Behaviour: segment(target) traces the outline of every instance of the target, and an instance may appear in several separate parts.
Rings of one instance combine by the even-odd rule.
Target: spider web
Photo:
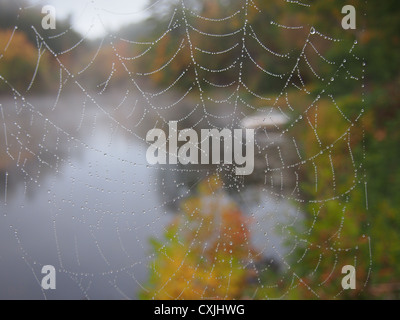
[[[252,0],[243,0],[237,10],[224,16],[202,16],[195,3],[177,0],[162,34],[152,40],[128,39],[115,33],[105,35],[91,57],[77,57],[73,54],[89,40],[84,36],[67,50],[56,52],[49,43],[51,39],[67,37],[74,26],[49,39],[38,27],[32,26],[37,42],[37,71],[45,52],[55,59],[51,72],[58,77],[59,89],[45,98],[30,92],[36,81],[36,71],[25,91],[18,91],[5,75],[0,74],[0,80],[9,89],[0,102],[1,156],[6,165],[0,170],[1,199],[2,251],[1,260],[7,270],[14,270],[17,280],[10,285],[2,278],[6,288],[15,288],[17,296],[69,297],[86,299],[107,297],[133,299],[140,290],[146,291],[147,269],[155,257],[148,243],[149,236],[160,237],[175,215],[183,215],[180,202],[193,194],[201,181],[217,173],[224,182],[223,189],[227,197],[235,199],[251,221],[248,243],[258,248],[257,254],[249,252],[248,268],[254,269],[256,287],[249,297],[265,287],[277,287],[281,280],[289,280],[281,299],[302,285],[319,298],[318,289],[305,283],[290,262],[296,247],[305,245],[304,256],[297,260],[298,266],[311,249],[320,253],[310,274],[315,273],[326,256],[334,256],[332,271],[321,285],[333,280],[333,273],[341,268],[340,252],[354,252],[354,263],[357,264],[358,246],[331,248],[328,241],[314,244],[312,235],[323,208],[333,203],[338,204],[340,218],[334,236],[340,244],[340,233],[346,225],[347,206],[353,191],[365,179],[362,161],[353,158],[352,128],[360,125],[363,109],[356,110],[350,115],[343,111],[335,93],[337,88],[355,83],[362,87],[366,63],[356,54],[357,40],[350,45],[342,40],[321,32],[311,25],[289,25],[271,19],[269,28],[283,32],[289,41],[300,43],[299,50],[280,51],[270,48],[261,31],[252,26],[249,12],[270,18]],[[248,177],[237,177],[231,166],[148,166],[145,156],[148,145],[145,138],[147,131],[156,127],[166,129],[169,121],[177,121],[180,128],[255,129],[256,158],[255,173]],[[335,116],[346,123],[339,135],[330,135],[330,141],[320,140],[319,131],[325,108],[335,110]],[[146,85],[152,78],[172,68],[175,60],[190,57],[185,68],[176,72],[175,80],[161,87]],[[40,289],[41,267],[48,264],[56,266],[58,288],[54,293]],[[142,62],[167,40],[176,44],[176,49],[150,67]],[[291,229],[304,220],[303,207],[311,204],[315,213],[310,228],[294,239]],[[93,90],[84,79],[93,69],[109,69],[107,78],[98,79],[97,90]],[[275,263],[283,269],[280,279],[266,284],[259,275]],[[260,74],[268,86],[279,88],[278,93],[261,94],[252,80],[253,74]],[[305,148],[297,130],[313,132],[312,148]],[[342,51],[343,61],[331,61],[324,53],[327,47]],[[347,185],[337,178],[344,167],[352,170],[353,184]],[[312,198],[305,198],[300,190],[303,180],[313,181]],[[312,10],[311,2],[285,1],[289,13],[291,7]],[[335,162],[335,154],[343,144],[348,151],[341,163]],[[67,67],[69,59],[78,59],[82,64],[78,71]],[[219,39],[229,39],[230,47],[216,50]],[[13,47],[14,31],[2,50],[4,54]],[[321,185],[318,178],[331,175],[331,186]],[[102,53],[111,49],[113,59],[104,64]],[[274,66],[262,65],[263,55],[275,60]],[[162,10],[166,1],[157,1],[148,7]],[[236,74],[233,82],[224,82],[225,73]],[[127,80],[117,86],[112,82],[122,74]],[[219,33],[220,25],[233,27],[230,32]],[[228,53],[236,58],[230,62],[223,58]],[[260,265],[255,262],[261,257],[269,263]],[[239,17],[241,26],[229,24]],[[203,30],[205,22],[216,30]],[[209,57],[210,65],[203,65],[204,56]],[[86,4],[105,11],[92,1]],[[20,8],[21,14],[33,8]],[[118,18],[122,13],[108,12]],[[292,239],[290,248],[283,244]],[[338,285],[337,296],[343,292]],[[355,64],[359,74],[353,74]],[[303,176],[311,170],[313,176]],[[180,231],[190,226],[183,224]]]

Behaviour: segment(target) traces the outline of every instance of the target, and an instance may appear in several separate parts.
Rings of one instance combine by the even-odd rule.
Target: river
[[[184,172],[147,165],[145,133],[165,120],[185,117],[189,112],[194,119],[203,111],[191,113],[190,108],[181,108],[179,112],[168,112],[158,114],[141,98],[127,91],[115,90],[101,94],[63,93],[59,98],[55,95],[35,95],[25,99],[8,97],[1,97],[0,140],[0,299],[135,299],[147,279],[149,263],[152,259],[149,237],[160,237],[173,218],[183,195],[188,194],[201,178],[201,171]],[[248,184],[233,196],[255,222],[251,227],[253,243],[268,257],[285,253],[284,240],[275,230],[277,226],[294,224],[300,215],[288,202],[272,197],[262,184]],[[40,287],[42,265],[54,265],[57,271],[57,290],[44,291]],[[195,122],[186,122],[191,127]]]

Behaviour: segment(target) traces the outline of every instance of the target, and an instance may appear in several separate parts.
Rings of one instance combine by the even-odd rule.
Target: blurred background
[[[21,1],[0,0],[0,299],[399,299],[400,290],[400,208],[399,133],[399,55],[400,5],[394,0],[382,2],[349,1],[165,0],[121,1]],[[148,165],[146,133],[156,127],[168,130],[168,121],[178,121],[178,129],[245,128],[255,129],[255,171],[249,176],[236,176],[233,165]],[[42,266],[53,265],[57,271],[57,290],[41,290]],[[342,28],[342,7],[350,4],[356,8],[356,30]],[[356,268],[356,290],[344,290],[341,284],[345,264]],[[42,20],[55,18],[56,29],[45,29]],[[54,6],[55,16],[41,9],[46,5]]]

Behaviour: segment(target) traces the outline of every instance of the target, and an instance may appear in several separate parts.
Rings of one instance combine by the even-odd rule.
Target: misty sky
[[[116,30],[120,27],[127,24],[139,21],[146,17],[147,12],[146,9],[150,8],[149,0],[30,0],[29,2],[33,5],[40,7],[46,5],[50,5],[55,6],[57,17],[64,18],[71,14],[74,29],[79,32],[91,38],[102,36],[107,33],[107,30]]]

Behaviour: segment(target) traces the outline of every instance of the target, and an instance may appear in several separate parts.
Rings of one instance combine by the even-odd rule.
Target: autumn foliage
[[[5,85],[4,80],[7,80],[8,84],[16,88],[27,88],[28,85],[33,76],[37,60],[38,50],[34,48],[32,44],[28,40],[25,34],[19,31],[9,30],[0,30],[0,46],[3,50],[0,55],[0,73],[3,78],[4,79],[0,85],[0,90],[4,90]]]
[[[221,188],[221,181],[214,175],[202,182],[198,189],[198,195],[187,199],[182,205],[182,213],[178,215],[173,224],[169,227],[161,241],[153,238],[152,243],[155,257],[153,262],[150,266],[150,276],[149,283],[143,291],[141,297],[145,299],[237,299],[244,298],[252,275],[253,261],[257,255],[250,242],[250,234],[248,228],[249,219],[241,212],[235,203],[228,198]]]

